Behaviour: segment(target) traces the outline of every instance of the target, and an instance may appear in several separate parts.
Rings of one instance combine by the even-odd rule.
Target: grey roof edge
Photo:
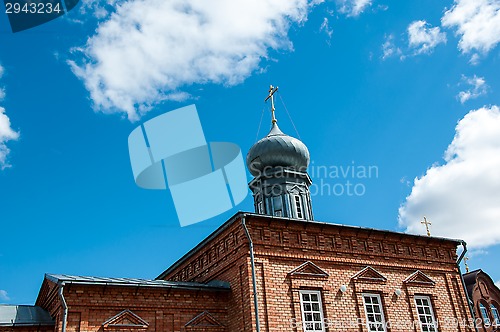
[[[14,305],[0,304],[0,327],[11,326],[9,327],[20,326],[51,326],[55,325],[55,321],[50,315],[48,311],[43,308],[39,306],[33,305]]]
[[[57,284],[71,285],[72,284],[94,286],[114,286],[154,288],[166,288],[175,289],[196,290],[219,291],[227,291],[231,289],[229,283],[223,282],[215,282],[204,284],[205,283],[171,281],[128,278],[109,278],[97,277],[77,276],[53,274],[45,274],[45,279],[49,280]]]
[[[15,327],[32,326],[54,326],[55,324],[55,322],[51,323],[46,323],[39,322],[35,323],[0,323],[0,327]]]
[[[157,280],[162,279],[169,273],[180,265],[199,250],[216,237],[231,225],[238,219],[245,216],[249,216],[259,218],[294,221],[295,222],[301,222],[319,225],[323,225],[341,227],[349,229],[368,231],[378,233],[387,233],[398,236],[404,236],[422,239],[423,240],[433,240],[447,242],[453,242],[457,244],[465,243],[465,241],[458,239],[413,234],[389,230],[342,224],[329,222],[288,218],[278,217],[247,212],[239,211],[220,226],[206,238],[199,243],[175,262],[155,279]]]
[[[1,323],[0,321],[0,327],[4,327],[9,326],[7,327],[12,327],[33,326],[54,326],[55,324],[55,322],[43,322],[25,323]]]

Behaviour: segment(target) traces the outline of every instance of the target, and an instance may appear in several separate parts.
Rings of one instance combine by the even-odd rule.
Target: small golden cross
[[[469,259],[468,255],[467,257],[464,258],[465,270],[466,268],[466,273],[469,273],[469,267],[467,263],[467,262]]]
[[[265,102],[267,102],[267,100],[271,99],[271,106],[272,118],[272,122],[273,124],[277,122],[277,121],[275,117],[274,97],[274,93],[278,91],[278,87],[274,87],[271,85],[270,84],[269,95],[266,97]]]
[[[430,232],[429,225],[432,225],[432,223],[426,219],[425,215],[423,218],[425,220],[421,221],[421,224],[424,224],[426,228],[427,234],[427,236],[431,236]]]

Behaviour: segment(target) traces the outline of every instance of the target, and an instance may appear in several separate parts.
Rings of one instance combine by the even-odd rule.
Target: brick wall
[[[68,307],[67,332],[94,331],[104,331],[108,330],[117,331],[199,331],[199,327],[194,326],[188,327],[184,326],[199,315],[208,312],[210,318],[223,326],[227,325],[228,304],[229,295],[227,291],[192,290],[151,287],[144,287],[67,284],[64,288],[64,296]],[[128,310],[149,324],[143,328],[139,328],[135,316],[119,317],[117,322],[106,327],[103,323],[120,313]],[[39,298],[38,302],[52,308],[60,308],[59,298],[52,296],[49,292],[50,304]],[[202,329],[208,331],[228,331],[225,327],[209,326]],[[62,312],[56,311],[58,318],[55,331],[62,331],[61,318]],[[58,291],[52,282],[45,280],[46,285]],[[137,326],[119,328],[119,324],[134,324]],[[201,325],[206,324],[202,320]]]
[[[418,326],[410,327],[419,318],[413,297],[421,295],[429,296],[436,318],[441,324],[438,331],[473,331],[469,326],[456,324],[455,321],[471,321],[456,262],[457,242],[448,240],[334,225],[250,215],[245,218],[254,245],[259,313],[261,331],[302,331],[302,320],[299,291],[308,289],[321,291],[325,319],[331,323],[330,331],[369,331],[362,322],[366,320],[362,294],[367,292],[381,295],[385,319],[395,324],[389,331],[420,331]],[[234,311],[240,317],[230,319],[231,331],[251,331],[250,320],[255,327],[251,270],[248,257],[249,247],[239,219],[192,255],[162,275],[165,280],[180,280],[206,282],[215,278],[231,282],[232,294],[230,312]],[[298,273],[291,276],[290,271],[309,261],[325,272],[327,276],[319,276],[314,273]],[[385,280],[372,280],[368,278],[356,280],[351,278],[368,265],[381,274]],[[404,281],[417,271],[421,271],[429,280]],[[335,329],[335,324],[341,322],[354,325]],[[348,287],[343,294],[339,289],[342,284]],[[402,291],[399,296],[394,295],[397,288]],[[242,305],[242,310],[236,309],[235,304]],[[241,258],[242,252],[246,257],[246,261]],[[241,323],[241,329],[233,329]],[[206,259],[212,255],[213,259]]]
[[[231,293],[228,305],[229,306],[228,317],[228,331],[248,332],[254,331],[255,321],[255,316],[253,306],[253,293],[248,241],[241,224],[241,220],[235,220],[216,237],[208,242],[188,259],[163,278],[164,280],[181,281],[192,281],[204,283],[214,280],[221,280],[229,282],[231,287]]]
[[[385,319],[394,325],[388,331],[420,331],[419,327],[410,325],[419,319],[414,296],[428,296],[435,317],[441,324],[438,331],[472,331],[471,327],[450,323],[471,320],[456,263],[456,241],[320,223],[247,215],[245,221],[254,244],[256,280],[261,331],[302,331],[302,313],[300,292],[305,290],[320,291],[324,317],[329,331],[367,331],[363,293],[379,294]],[[192,281],[204,283],[215,280],[230,282],[231,291],[223,292],[141,287],[91,286],[72,284],[65,286],[64,293],[69,309],[67,332],[109,330],[105,322],[119,314],[119,324],[112,326],[113,331],[133,331],[117,327],[121,324],[135,324],[134,331],[255,331],[256,318],[253,300],[252,270],[249,245],[241,220],[244,215],[240,214],[226,224],[212,236],[161,275],[162,279],[176,281]],[[56,331],[61,331],[62,309],[55,284],[45,279],[36,304],[47,309],[56,320]],[[345,285],[345,293],[339,289]]]

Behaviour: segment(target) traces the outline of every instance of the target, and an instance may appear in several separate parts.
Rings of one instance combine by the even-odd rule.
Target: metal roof
[[[170,288],[179,289],[192,289],[197,290],[201,289],[218,291],[219,290],[229,290],[230,288],[229,283],[218,281],[211,282],[206,284],[193,282],[185,282],[171,281],[130,278],[114,278],[100,277],[76,276],[57,274],[46,274],[45,278],[55,283],[90,285],[126,286],[145,287]]]
[[[48,312],[42,308],[37,306],[23,305],[0,305],[0,326],[27,326],[50,325],[55,325],[54,321]]]
[[[273,123],[272,128],[268,135],[260,140],[252,146],[248,152],[246,159],[247,165],[249,170],[252,175],[257,176],[261,174],[268,167],[281,167],[286,168],[291,167],[292,169],[305,170],[309,164],[310,156],[309,152],[305,144],[299,140],[283,133],[279,128],[277,123]]]

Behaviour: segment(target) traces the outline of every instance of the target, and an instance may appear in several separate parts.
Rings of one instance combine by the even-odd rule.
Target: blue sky
[[[297,136],[286,109],[311,154],[312,166],[338,170],[375,168],[371,175],[316,176],[313,209],[316,220],[425,234],[420,221],[425,214],[432,223],[432,234],[468,240],[470,248],[470,268],[481,268],[500,281],[500,269],[495,258],[500,252],[500,209],[500,112],[498,108],[499,74],[500,0],[413,1],[351,0],[327,1],[215,1],[208,6],[199,1],[130,0],[126,2],[85,0],[67,15],[34,29],[12,34],[5,14],[0,15],[0,303],[33,304],[45,272],[96,276],[154,278],[238,210],[253,211],[251,195],[236,208],[208,221],[180,228],[169,191],[147,191],[135,186],[128,155],[127,136],[137,125],[167,111],[195,103],[208,141],[236,142],[245,153],[270,128],[270,115],[263,101],[270,83],[281,87],[276,102],[278,123],[284,132]],[[348,182],[357,186],[358,194],[347,193]],[[260,131],[259,124],[263,108],[266,112]]]

